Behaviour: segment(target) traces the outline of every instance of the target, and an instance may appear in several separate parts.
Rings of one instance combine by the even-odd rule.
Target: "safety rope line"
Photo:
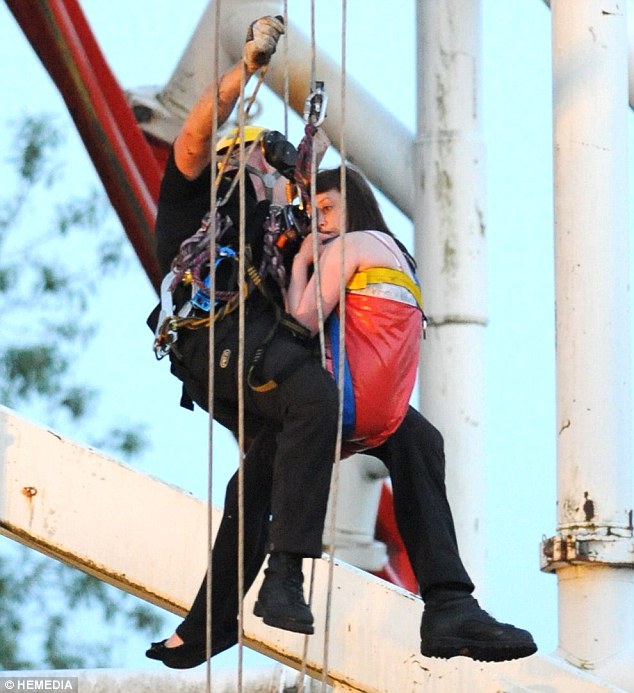
[[[245,210],[246,206],[245,189],[246,162],[254,147],[259,145],[259,139],[255,140],[246,154],[244,144],[244,125],[266,73],[266,66],[259,69],[257,82],[249,98],[245,99],[246,83],[246,66],[242,63],[239,103],[239,127],[220,164],[216,150],[218,129],[218,96],[217,89],[212,92],[212,103],[213,109],[210,154],[210,167],[218,174],[211,180],[210,211],[209,258],[216,257],[217,208],[227,201],[239,182],[239,276],[245,276],[245,243],[246,229]],[[243,652],[244,542],[244,357],[245,311],[244,302],[248,293],[245,283],[241,281],[238,299],[238,328],[239,332],[238,363],[238,438],[239,458],[238,481],[238,595],[238,670],[237,693],[243,693]],[[212,557],[213,527],[213,425],[215,385],[215,320],[202,319],[200,323],[208,325],[209,333],[208,414],[208,508],[207,533],[208,537],[206,603],[206,693],[211,693],[211,655],[213,647],[212,587],[213,583]],[[239,169],[222,201],[217,196],[222,176],[239,140]],[[221,10],[221,1],[217,0],[214,18],[214,56],[212,68],[212,79],[217,85],[219,78],[219,33]],[[215,277],[212,271],[210,277],[209,295],[210,307],[215,306],[216,296]],[[186,327],[196,327],[192,323]]]
[[[220,164],[215,146],[218,128],[217,115],[217,93],[214,93],[211,156],[212,171],[217,171],[211,190],[211,224],[216,225],[216,209],[235,191],[235,186],[239,184],[239,277],[246,277],[246,164],[251,153],[259,143],[260,136],[247,148],[244,141],[244,128],[252,105],[266,74],[266,66],[260,68],[256,85],[250,97],[245,97],[247,78],[244,63],[242,67],[238,113],[238,128]],[[238,298],[238,450],[239,456],[238,479],[238,650],[237,692],[242,693],[244,660],[244,554],[245,548],[244,493],[245,429],[244,379],[246,312],[245,301],[248,293],[241,288]],[[328,575],[322,680],[322,692],[326,690],[327,683],[334,563],[336,516],[336,503],[338,492],[338,474],[342,442],[343,376],[345,353],[345,284],[343,278],[345,255],[342,241],[340,258],[341,274],[339,312],[342,327],[339,336],[339,410],[332,490],[332,509],[328,550],[330,559]],[[211,693],[212,610],[212,555],[213,427],[215,320],[209,320],[210,341],[209,386],[208,536],[207,623],[207,693]],[[326,367],[325,328],[319,271],[319,254],[317,240],[316,188],[317,156],[313,146],[311,153],[310,197],[311,221],[319,338],[322,366]],[[342,12],[341,121],[340,152],[342,163],[342,219],[340,238],[344,235],[347,224],[345,168],[345,63],[347,2],[342,0]],[[237,144],[239,153],[238,170],[227,193],[221,202],[217,200],[218,189],[223,173],[235,150]],[[311,0],[310,8],[311,46],[311,84],[316,85],[316,55],[315,0]],[[285,74],[284,79],[284,130],[288,134],[289,85],[288,64],[288,35],[284,39]],[[221,0],[217,0],[214,22],[215,50],[213,65],[214,77],[217,83],[219,58],[218,53]],[[307,669],[308,636],[305,636],[298,693],[303,692]],[[309,603],[312,606],[315,582],[316,561],[312,558],[309,586]],[[216,255],[216,232],[209,233],[210,259]],[[215,305],[215,282],[212,276],[209,289],[211,306]],[[284,24],[288,28],[288,4],[284,1]]]
[[[318,295],[319,275],[317,240],[317,228],[314,199],[315,179],[315,155],[314,147],[311,147],[311,171],[310,182],[311,216],[311,233],[313,249],[313,264],[317,295]],[[310,56],[311,72],[310,88],[315,84],[316,58],[315,0],[310,1],[310,40],[311,52]],[[307,672],[307,664],[309,641],[309,636],[304,636],[301,667],[298,683],[298,693],[303,693]],[[318,332],[322,367],[325,367],[325,348],[323,322],[323,310],[321,312],[320,297],[317,296],[318,316]],[[308,604],[311,609],[313,605],[316,567],[316,559],[311,559],[311,567],[308,582]]]
[[[316,188],[317,156],[315,147],[311,145],[310,183],[311,234],[312,238],[313,260],[313,272],[314,276],[318,323],[318,332],[322,367],[326,369],[326,353],[323,302],[320,287],[321,282],[319,262],[318,237],[317,238],[318,229],[315,193]],[[310,6],[311,82],[311,89],[316,87],[316,37],[315,0],[311,0]],[[307,673],[308,638],[305,635],[302,658],[301,675],[298,685],[298,693],[302,693]],[[309,582],[309,592],[308,603],[311,609],[314,601],[316,566],[316,559],[311,559],[311,568]]]
[[[283,51],[282,55],[284,68],[283,73],[283,83],[284,121],[284,127],[283,134],[288,140],[289,132],[289,114],[290,86],[289,71],[288,67],[289,63],[289,33],[288,10],[288,0],[284,0],[283,5],[283,16],[285,29],[285,33],[282,38],[282,42]]]
[[[238,672],[237,693],[243,692],[244,646],[243,638],[244,616],[244,533],[245,529],[244,516],[244,479],[245,433],[244,427],[245,413],[244,389],[245,343],[246,292],[241,291],[238,313],[238,452],[239,456],[238,477]],[[241,74],[238,129],[239,143],[239,232],[239,276],[244,277],[246,273],[246,167],[247,155],[244,139],[244,130],[250,105],[245,106],[245,93],[247,78],[245,65],[243,62]],[[263,77],[264,68],[261,68],[259,77]]]
[[[297,693],[303,693],[305,680],[307,675],[307,664],[309,641],[309,636],[305,635],[303,640],[302,657],[300,670],[300,674],[297,681]],[[310,560],[310,573],[308,579],[308,598],[307,602],[310,608],[313,602],[315,575],[315,559]],[[313,34],[314,0],[311,0],[311,45],[312,47]],[[314,229],[313,216],[311,213],[311,233]]]
[[[341,164],[340,170],[341,212],[339,235],[340,241],[340,276],[339,309],[340,328],[338,338],[339,356],[337,366],[338,370],[337,381],[339,385],[338,392],[338,401],[339,411],[335,457],[335,461],[331,486],[331,506],[332,510],[330,520],[328,553],[330,558],[328,568],[328,577],[327,582],[321,689],[322,693],[326,692],[330,649],[330,633],[334,572],[337,505],[339,492],[339,476],[343,438],[343,420],[345,353],[346,296],[345,267],[345,236],[347,228],[347,201],[346,170],[345,166],[347,155],[345,144],[346,112],[346,68],[347,46],[347,0],[342,0],[341,9],[341,59],[340,82],[340,131],[339,148]]]
[[[208,327],[209,333],[208,392],[208,458],[207,481],[207,544],[206,621],[205,645],[206,651],[206,693],[211,693],[211,684],[212,670],[211,655],[213,646],[212,631],[213,626],[212,605],[213,572],[212,565],[213,523],[213,439],[215,372],[215,322],[211,320]],[[221,2],[218,0],[213,18],[213,32],[214,58],[212,62],[212,83],[218,84],[219,76],[219,43]],[[212,231],[209,235],[209,258],[215,257],[216,251],[217,195],[217,181],[212,179],[210,194],[210,212]],[[217,138],[218,122],[218,89],[212,91],[212,116],[210,148],[210,169],[214,171],[217,164],[217,157],[214,144]],[[210,274],[209,298],[211,306],[215,305],[215,277]]]

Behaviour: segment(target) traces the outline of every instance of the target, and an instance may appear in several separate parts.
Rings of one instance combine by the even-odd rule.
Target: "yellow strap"
[[[380,267],[376,267],[355,273],[348,283],[345,289],[352,290],[358,290],[366,288],[368,284],[383,283],[388,283],[404,287],[413,295],[421,311],[423,310],[423,304],[422,295],[419,286],[405,273],[398,269]]]
[[[276,388],[279,384],[274,380],[272,379],[258,386],[249,383],[250,388],[254,391],[260,393],[268,392]]]

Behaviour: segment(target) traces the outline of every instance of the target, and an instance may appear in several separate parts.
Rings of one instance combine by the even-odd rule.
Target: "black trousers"
[[[446,497],[444,444],[441,433],[417,411],[410,407],[399,429],[382,445],[368,453],[382,460],[389,470],[393,488],[395,516],[423,597],[435,587],[452,587],[471,592],[474,586],[460,558],[451,511]],[[249,449],[244,462],[244,592],[248,591],[263,563],[267,548],[267,528],[272,505],[274,470],[273,460],[277,459],[275,437],[262,430]],[[237,585],[238,547],[237,473],[228,484],[223,515],[212,553],[212,642],[223,643],[220,649],[214,644],[214,652],[224,649],[237,641],[238,590]],[[205,577],[188,615],[176,630],[184,642],[205,639],[207,582]]]
[[[266,468],[266,484],[259,475],[251,485],[245,484],[245,492],[250,494],[250,503],[256,503],[260,493],[265,497],[270,522],[264,522],[258,514],[257,521],[268,525],[268,550],[289,552],[308,557],[321,557],[322,540],[337,433],[338,390],[334,381],[304,344],[279,327],[257,361],[257,379],[251,368],[256,353],[274,324],[274,316],[264,310],[250,317],[249,329],[245,337],[246,346],[244,382],[268,382],[274,378],[278,383],[274,388],[258,390],[247,384],[243,387],[245,434],[255,442],[250,446],[248,462]],[[240,384],[237,373],[238,350],[237,315],[231,315],[221,322],[216,333],[214,384],[214,418],[235,433],[238,429],[238,395]],[[184,393],[206,411],[208,406],[209,336],[207,329],[179,335],[177,344],[180,356],[172,359],[172,371],[184,382]],[[225,507],[232,511],[232,500]]]

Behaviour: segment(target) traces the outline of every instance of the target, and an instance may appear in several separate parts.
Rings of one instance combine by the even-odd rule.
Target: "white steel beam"
[[[16,540],[180,615],[186,612],[206,566],[206,505],[180,490],[39,427],[0,407],[0,532]],[[621,693],[619,689],[584,674],[555,658],[538,656],[501,664],[484,664],[461,658],[445,661],[420,657],[418,631],[422,606],[419,598],[367,574],[335,561],[332,594],[328,680],[338,690],[364,691],[371,693],[413,693],[417,691],[464,693],[496,693],[502,690],[533,690],[537,681],[554,693]],[[299,670],[304,648],[304,637],[266,626],[251,613],[261,576],[245,599],[245,644]],[[309,673],[319,679],[324,657],[324,632],[329,562],[320,559],[316,564],[313,608],[317,623],[316,635],[309,638],[307,665]],[[130,674],[130,686],[108,690],[145,691],[134,674]]]
[[[448,493],[455,517],[460,550],[468,570],[480,589],[486,586],[484,575],[484,403],[484,335],[486,323],[486,287],[484,169],[484,148],[481,130],[481,0],[426,0],[417,3],[418,48],[417,63],[418,122],[415,177],[418,203],[414,212],[416,252],[423,283],[429,322],[428,336],[423,345],[420,371],[422,408],[445,435],[446,456],[451,462],[447,470]]]
[[[627,690],[634,690],[634,563],[631,406],[631,299],[629,269],[628,177],[627,28],[624,0],[551,0],[553,55],[555,229],[557,369],[558,535],[550,544],[552,568],[557,570],[559,593],[559,642],[561,654],[574,664],[596,671]]]
[[[628,93],[630,107],[634,110],[634,2],[631,0],[622,0],[625,4],[621,6],[626,9],[628,16],[628,22],[627,26],[628,34]],[[542,0],[550,9],[551,5],[551,0]]]
[[[356,82],[348,77],[346,88],[346,147],[350,156],[376,186],[408,217],[412,218],[414,203],[411,176],[395,175],[395,161],[399,172],[412,171],[413,133],[382,104]],[[130,105],[144,107],[147,120],[139,124],[143,130],[169,142],[176,136],[183,118],[212,77],[214,48],[213,31],[216,3],[211,0],[167,85],[160,92],[141,90],[127,93]],[[281,99],[285,98],[285,71],[288,70],[289,106],[301,115],[311,84],[311,43],[304,31],[290,21],[286,33],[289,61],[285,66],[282,46],[268,68],[266,83]],[[218,71],[222,71],[239,60],[243,50],[246,27],[256,18],[265,14],[282,14],[284,4],[279,0],[232,0],[222,2],[220,8],[221,33]],[[322,126],[335,146],[340,142],[342,124],[341,73],[340,67],[317,46],[315,78],[324,82],[329,98],[328,115]],[[379,152],[376,139],[366,136],[370,132],[381,133]],[[364,127],[350,126],[362,122]]]

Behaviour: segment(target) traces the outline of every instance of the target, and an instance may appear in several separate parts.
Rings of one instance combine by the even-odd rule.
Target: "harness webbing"
[[[423,302],[421,290],[417,283],[401,270],[392,268],[376,267],[367,270],[356,272],[349,281],[345,288],[351,291],[365,289],[369,284],[386,283],[397,285],[403,287],[409,291],[415,299],[417,304],[421,311],[423,311]]]

